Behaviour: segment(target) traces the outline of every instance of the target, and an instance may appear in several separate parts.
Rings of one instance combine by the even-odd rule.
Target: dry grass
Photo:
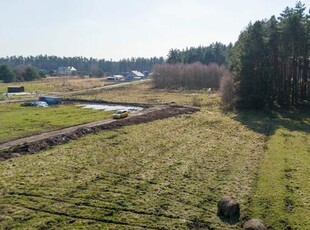
[[[68,77],[63,78],[59,77],[60,78],[49,78],[45,80],[47,81],[43,83],[51,86],[58,90],[58,92],[74,91],[75,90],[88,89],[92,88],[99,87],[110,84],[110,82],[104,81],[102,80],[104,79],[96,78],[77,78],[79,77],[73,78],[66,78]]]
[[[92,88],[99,87],[106,85],[111,84],[111,82],[105,81],[103,79],[97,78],[90,78],[68,77],[63,78],[59,77],[50,77],[48,78],[44,78],[40,80],[36,81],[27,82],[9,83],[0,83],[0,93],[5,93],[7,90],[7,86],[12,85],[21,85],[25,86],[25,91],[30,92],[46,93],[53,92],[65,92]]]
[[[238,224],[231,225],[223,223],[216,215],[216,203],[224,195],[236,196],[244,207],[252,191],[256,167],[262,154],[263,136],[254,133],[228,117],[222,117],[220,111],[205,109],[191,116],[186,115],[145,124],[123,128],[122,130],[102,132],[38,154],[8,161],[1,165],[0,172],[3,176],[1,180],[3,186],[0,201],[3,205],[0,214],[4,220],[3,226],[24,228],[30,225],[37,228],[47,225],[50,220],[55,228],[93,228],[97,226],[101,228],[109,227],[117,229],[123,226],[128,228],[185,229],[195,226],[202,225],[218,229],[240,229]],[[26,218],[15,222],[20,216],[20,210]],[[13,209],[9,215],[7,209]]]
[[[198,91],[176,90],[162,90],[154,89],[151,81],[125,86],[124,87],[111,89],[105,89],[98,92],[94,92],[90,94],[85,95],[81,95],[75,96],[76,98],[91,99],[104,100],[118,102],[146,103],[153,104],[158,104],[175,103],[183,105],[192,105],[196,106],[198,102],[200,106],[218,106],[220,99],[214,94],[209,94],[208,91]]]
[[[201,111],[191,115],[184,115],[140,125],[128,126],[118,130],[101,132],[37,154],[9,160],[0,164],[0,224],[1,228],[30,229],[186,229],[240,229],[241,223],[225,223],[216,216],[216,202],[225,195],[234,196],[241,203],[241,217],[249,216],[263,219],[266,223],[280,229],[286,221],[292,228],[307,229],[310,193],[308,187],[309,163],[306,157],[309,152],[309,114],[305,113],[289,118],[282,116],[270,116],[260,113],[223,114],[219,106],[219,98],[202,91],[166,91],[154,90],[148,82],[143,84],[128,86],[122,89],[105,90],[99,93],[82,97],[127,102],[192,104],[198,97],[201,104]],[[292,200],[295,205],[292,212],[286,212],[284,200]],[[286,173],[291,173],[293,180],[285,179]],[[273,212],[278,214],[276,218],[271,217]],[[292,189],[294,193],[289,193],[287,189]]]

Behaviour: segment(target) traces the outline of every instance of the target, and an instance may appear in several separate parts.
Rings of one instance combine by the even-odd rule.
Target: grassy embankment
[[[8,141],[8,140],[43,132],[55,130],[65,127],[86,123],[111,117],[113,112],[93,110],[94,109],[84,109],[75,105],[64,105],[48,107],[44,108],[40,107],[24,107],[20,106],[20,103],[9,103],[5,104],[0,104],[0,142]]]
[[[9,160],[0,163],[0,172],[2,176],[0,180],[0,224],[3,228],[54,229],[94,229],[98,228],[119,229],[137,229],[141,228],[160,229],[186,229],[190,228],[233,229],[240,229],[240,223],[224,223],[216,215],[216,203],[224,195],[232,195],[241,203],[242,215],[261,218],[268,224],[280,230],[284,223],[306,230],[309,225],[307,218],[309,210],[308,201],[310,197],[308,182],[309,159],[302,156],[309,154],[309,116],[305,114],[297,119],[275,115],[269,116],[262,114],[223,114],[218,105],[218,99],[203,92],[171,92],[152,90],[148,84],[143,84],[105,91],[101,93],[82,97],[128,102],[201,104],[201,111],[191,115],[184,115],[159,121],[127,127],[117,130],[103,132],[85,137],[40,153]],[[285,205],[288,196],[295,206],[288,210]]]

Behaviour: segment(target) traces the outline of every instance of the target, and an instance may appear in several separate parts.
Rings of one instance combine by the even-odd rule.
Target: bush
[[[36,80],[41,78],[39,73],[37,69],[33,67],[29,66],[25,69],[24,75],[23,73],[23,77],[25,81],[29,81]]]
[[[232,75],[230,74],[226,75],[221,79],[220,89],[221,93],[222,104],[223,103],[225,107],[230,108],[231,108],[233,104],[234,94],[234,80]]]
[[[40,73],[39,70],[34,67],[25,65],[20,65],[15,68],[15,72],[17,77],[17,80],[22,82],[23,81],[30,81],[40,79],[43,73]]]
[[[208,65],[204,65],[198,62],[191,64],[164,64],[155,66],[153,72],[155,73],[153,80],[155,88],[176,89],[183,88],[181,89],[193,90],[209,88],[214,88],[218,89],[220,85],[220,79],[225,75],[229,74],[225,67],[213,63]]]
[[[5,65],[1,65],[0,68],[0,80],[3,80],[3,82],[7,83],[16,81],[16,77],[15,74],[9,66]]]
[[[199,96],[194,96],[192,99],[192,105],[195,106],[200,107],[202,104],[202,98],[198,97]]]

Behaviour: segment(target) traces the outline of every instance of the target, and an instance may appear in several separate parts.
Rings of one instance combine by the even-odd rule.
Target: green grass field
[[[250,209],[253,216],[257,216],[263,219],[276,229],[286,229],[288,225],[295,229],[310,229],[310,201],[310,182],[309,178],[310,172],[310,160],[309,156],[310,152],[310,115],[309,111],[290,113],[286,112],[270,116],[247,114],[240,119],[244,121],[244,123],[258,132],[266,133],[267,137],[265,156],[260,165],[258,173],[258,178],[256,188],[252,198],[252,206]],[[252,116],[251,120],[247,119]]]
[[[5,229],[236,229],[240,229],[242,222],[226,223],[216,216],[216,202],[225,195],[234,196],[241,204],[241,218],[248,216],[263,219],[266,224],[276,229],[285,229],[288,225],[295,229],[309,229],[309,210],[310,191],[309,186],[310,120],[309,111],[289,113],[224,113],[219,107],[219,98],[204,92],[175,91],[171,92],[153,90],[149,84],[127,87],[124,93],[120,88],[82,97],[120,101],[168,103],[175,102],[181,104],[200,104],[201,111],[191,115],[184,115],[144,124],[124,127],[117,130],[105,131],[87,136],[55,148],[35,154],[0,162],[0,226]],[[132,95],[130,99],[125,95]]]
[[[24,107],[20,106],[20,103],[9,103],[0,105],[0,142],[1,142],[20,137],[27,136],[38,133],[56,130],[65,127],[86,123],[111,117],[114,112],[101,111],[89,109],[84,109],[75,105],[64,105],[48,107]]]

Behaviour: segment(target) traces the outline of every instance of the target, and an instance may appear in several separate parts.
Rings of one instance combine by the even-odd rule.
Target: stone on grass
[[[262,220],[258,219],[252,219],[248,221],[243,225],[243,230],[267,230],[266,226],[263,224]]]
[[[217,215],[221,217],[232,219],[235,219],[240,217],[240,208],[239,203],[238,203],[233,199],[230,197],[226,196],[220,200],[217,205],[218,209]]]

